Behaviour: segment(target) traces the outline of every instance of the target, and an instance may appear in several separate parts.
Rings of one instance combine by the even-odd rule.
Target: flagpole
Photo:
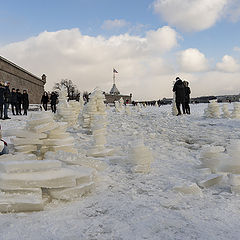
[[[113,68],[113,84],[115,84],[115,72]]]

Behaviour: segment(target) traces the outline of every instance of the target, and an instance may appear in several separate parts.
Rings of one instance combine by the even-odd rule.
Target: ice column
[[[219,118],[220,116],[219,104],[215,101],[210,101],[212,102],[208,103],[208,107],[205,109],[204,113],[205,117],[210,118]]]
[[[228,109],[228,104],[223,104],[222,107],[222,117],[225,118],[229,118],[230,117],[230,113]]]
[[[240,119],[240,103],[239,102],[235,102],[234,104],[234,108],[231,115],[231,118],[235,118]]]
[[[143,141],[139,141],[141,142],[136,143],[136,145],[132,147],[130,151],[129,156],[130,163],[132,163],[133,167],[132,166],[132,171],[138,173],[148,173],[150,170],[150,165],[152,161],[153,163],[153,156],[151,151],[148,147],[144,145]]]

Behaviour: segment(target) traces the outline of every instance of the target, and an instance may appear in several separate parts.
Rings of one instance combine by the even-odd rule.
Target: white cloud
[[[199,31],[207,29],[211,27],[223,16],[225,8],[231,0],[180,0],[182,1],[176,0],[155,0],[153,6],[156,13],[160,15],[162,19],[163,19],[169,24],[185,31]]]
[[[101,27],[102,27],[102,29],[110,30],[115,29],[121,28],[127,26],[129,23],[123,19],[116,19],[114,20],[105,20]]]
[[[181,70],[187,72],[200,72],[207,71],[209,67],[208,65],[208,61],[203,53],[201,53],[198,49],[192,48],[188,48],[190,49],[187,49],[178,53],[178,62]]]
[[[217,63],[216,66],[218,70],[225,72],[236,72],[240,71],[240,64],[237,63],[235,59],[232,56],[226,55],[222,58],[222,62]]]
[[[239,52],[240,52],[240,47],[235,46],[233,49],[234,51]]]
[[[112,84],[112,67],[118,69],[117,80],[117,85],[121,93],[127,94],[132,92],[135,99],[141,99],[158,98],[171,95],[171,87],[172,81],[168,79],[173,70],[163,58],[162,53],[169,51],[177,45],[177,33],[172,29],[168,27],[164,27],[154,31],[148,32],[145,37],[133,36],[126,34],[105,38],[101,36],[93,37],[81,34],[78,29],[64,30],[53,32],[44,32],[35,37],[30,38],[24,41],[10,44],[0,48],[0,54],[17,64],[25,68],[36,75],[41,76],[44,72],[47,76],[47,81],[46,88],[50,90],[53,87],[54,83],[66,78],[70,79],[78,86],[80,91],[86,90],[90,91],[98,86],[105,91],[110,91]]]

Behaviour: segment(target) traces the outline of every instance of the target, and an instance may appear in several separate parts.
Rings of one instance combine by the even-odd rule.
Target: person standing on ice
[[[24,115],[27,115],[27,111],[29,107],[29,101],[28,94],[26,90],[23,90],[22,99],[22,104],[24,112],[23,116]]]
[[[182,81],[178,76],[176,79],[176,81],[173,88],[173,92],[175,92],[176,98],[176,105],[178,112],[177,116],[181,115],[180,105],[182,105],[182,110],[184,115],[185,113],[185,87]]]
[[[12,114],[14,115],[18,114],[17,113],[17,94],[15,88],[12,88],[11,95],[11,102]],[[15,113],[16,110],[16,114]]]
[[[185,88],[185,109],[187,114],[190,114],[190,105],[189,107],[190,99],[190,95],[191,91],[189,87],[188,88],[189,83],[187,81],[183,81]]]
[[[16,115],[22,115],[21,112],[22,97],[22,95],[19,89],[16,90],[17,98],[17,110],[15,111],[17,111]]]
[[[58,96],[57,95],[55,92],[52,92],[50,98],[51,109],[53,113],[56,113],[56,104]]]
[[[0,119],[3,119],[3,111],[4,97],[5,88],[4,87],[4,83],[2,82],[0,82]]]
[[[45,91],[43,95],[42,94],[41,102],[45,111],[47,111],[47,104],[49,101],[48,93]]]
[[[4,121],[6,119],[12,119],[8,117],[8,112],[9,104],[11,100],[11,93],[9,88],[10,84],[9,82],[5,82],[5,86],[4,97],[4,119],[3,117]]]

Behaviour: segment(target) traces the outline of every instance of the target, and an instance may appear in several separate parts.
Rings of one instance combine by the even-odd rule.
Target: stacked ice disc
[[[205,117],[210,118],[219,118],[220,116],[219,104],[215,101],[210,101],[212,102],[208,103],[208,107],[205,109],[204,113]]]
[[[76,123],[77,119],[76,115],[73,110],[73,109],[69,104],[67,101],[67,93],[65,89],[62,89],[59,93],[59,102],[57,108],[56,116],[55,116],[57,120],[65,122],[67,122],[69,126],[73,125]]]
[[[121,97],[119,101],[115,101],[114,104],[115,102],[115,110],[116,112],[120,112],[124,111],[124,101]]]
[[[85,194],[92,191],[95,187],[94,180],[95,170],[90,168],[77,166],[78,167],[63,167],[61,162],[57,160],[36,160],[35,155],[20,154],[14,155],[8,154],[10,155],[0,156],[0,212],[11,212],[36,211],[43,210],[45,200],[43,197],[43,192],[47,195],[45,195],[50,201],[52,198],[64,200],[71,200],[80,197]]]
[[[235,118],[240,119],[240,103],[239,102],[235,102],[234,105],[233,112],[232,110],[231,118]]]
[[[228,109],[228,104],[223,104],[222,107],[222,117],[225,118],[230,118],[230,113]]]
[[[65,122],[58,122],[57,125],[57,127],[47,132],[47,138],[45,139],[43,139],[43,143],[44,153],[48,151],[54,151],[52,152],[58,151],[62,151],[74,153],[77,153],[77,151],[74,146],[74,138],[67,132],[66,131],[67,126],[68,128],[68,124]]]
[[[91,117],[91,130],[93,135],[94,143],[91,149],[88,150],[87,154],[88,156],[99,157],[103,157],[107,155],[111,155],[113,153],[113,149],[109,149],[105,147],[106,142],[107,144],[106,137],[106,133],[107,133],[106,129],[107,125],[106,112],[106,108],[104,103],[105,97],[99,89],[96,89],[91,95],[90,102],[92,107],[91,108],[92,112],[89,112]]]
[[[97,88],[90,96],[89,98],[89,102],[85,105],[84,109],[83,114],[82,124],[83,128],[91,129],[91,127],[94,121],[95,116],[102,116],[102,118],[106,118],[106,107],[104,101],[105,101],[105,97],[101,90]]]
[[[72,100],[70,102],[69,100],[69,105],[72,109],[72,113],[75,117],[75,122],[77,121],[79,114],[82,109],[81,105],[78,101]]]
[[[133,172],[140,173],[148,173],[150,170],[150,166],[153,161],[153,156],[151,151],[148,147],[144,145],[143,141],[138,141],[131,149],[129,155],[129,159],[131,164],[133,165],[132,170]]]
[[[132,115],[131,110],[128,104],[125,106],[125,112],[127,115],[131,115],[131,113]]]

